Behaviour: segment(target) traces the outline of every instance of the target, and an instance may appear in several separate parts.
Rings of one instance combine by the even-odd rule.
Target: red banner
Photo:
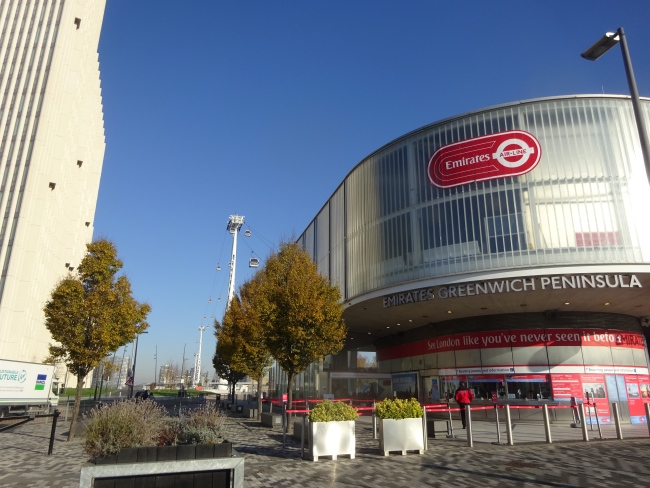
[[[440,352],[479,349],[538,346],[579,346],[622,347],[644,349],[643,338],[640,334],[622,331],[597,329],[530,329],[526,330],[494,331],[485,332],[449,335],[377,350],[377,357],[379,361]]]

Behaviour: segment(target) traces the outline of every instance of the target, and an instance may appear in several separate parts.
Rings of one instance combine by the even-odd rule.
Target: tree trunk
[[[295,378],[295,373],[291,372],[287,372],[287,409],[292,409],[292,393],[293,385]],[[287,422],[288,432],[292,432],[291,421],[291,415],[287,415]]]
[[[83,376],[77,376],[77,384],[75,400],[73,410],[70,428],[67,441],[70,441],[74,438],[76,427],[78,415],[80,407],[81,396],[83,388],[83,384],[85,379],[85,375]]]
[[[258,375],[257,388],[257,420],[261,422],[262,402],[262,384],[264,376],[264,372],[261,372],[259,376]]]

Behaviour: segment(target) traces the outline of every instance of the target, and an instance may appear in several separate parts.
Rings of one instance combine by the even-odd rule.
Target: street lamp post
[[[584,58],[593,62],[614,46],[620,42],[622,54],[628,82],[637,128],[639,135],[642,154],[646,171],[646,175],[650,184],[650,145],[641,108],[640,99],[625,35],[622,27],[617,29],[616,33],[608,32],[589,48],[580,55]]]
[[[154,374],[154,382],[157,386],[158,382],[158,378],[157,361],[157,344],[156,347],[156,351],[154,357],[155,361]]]
[[[136,335],[134,353],[133,364],[131,372],[131,378],[130,376],[131,383],[129,387],[129,399],[132,398],[135,381],[135,376],[137,356],[137,352],[139,335]],[[147,334],[149,332],[145,331],[141,333],[143,334]]]

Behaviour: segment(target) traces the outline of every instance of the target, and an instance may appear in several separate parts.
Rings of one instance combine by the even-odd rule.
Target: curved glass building
[[[588,395],[604,399],[598,413],[601,421],[610,422],[609,402],[621,401],[630,420],[640,421],[650,390],[645,330],[650,282],[650,244],[647,215],[650,210],[650,191],[630,97],[583,95],[537,99],[498,106],[458,116],[418,129],[385,145],[360,162],[347,176],[298,240],[326,276],[341,287],[349,333],[345,354],[327,360],[316,392],[347,396],[367,393],[417,396],[422,401],[439,401],[465,379],[480,399],[506,401],[567,401]],[[650,123],[650,99],[641,101],[645,119]]]

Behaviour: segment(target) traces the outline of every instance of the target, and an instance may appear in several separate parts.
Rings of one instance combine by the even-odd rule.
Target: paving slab
[[[263,427],[260,422],[231,414],[227,421],[228,437],[245,457],[245,487],[370,487],[375,488],[435,486],[458,487],[475,486],[569,487],[598,487],[648,486],[650,477],[650,465],[646,460],[650,442],[647,426],[623,425],[624,440],[617,440],[613,426],[604,427],[602,441],[594,425],[589,442],[582,441],[582,430],[563,423],[551,425],[553,444],[546,444],[543,424],[536,422],[513,424],[514,446],[496,445],[496,423],[483,421],[473,423],[474,448],[467,447],[466,431],[458,428],[461,422],[454,422],[454,438],[448,438],[444,432],[428,440],[428,450],[422,455],[411,453],[404,456],[396,453],[385,458],[379,450],[378,440],[373,438],[371,418],[360,418],[357,423],[357,454],[354,460],[344,457],[333,460],[324,458],[316,462],[301,459],[301,445],[290,436],[283,437],[280,428]],[[53,455],[47,455],[51,427],[49,423],[32,422],[0,433],[0,487],[78,487],[81,467],[88,461],[83,452],[83,437],[66,442],[68,426],[63,422],[57,430]],[[505,426],[501,425],[502,440],[505,444]]]

